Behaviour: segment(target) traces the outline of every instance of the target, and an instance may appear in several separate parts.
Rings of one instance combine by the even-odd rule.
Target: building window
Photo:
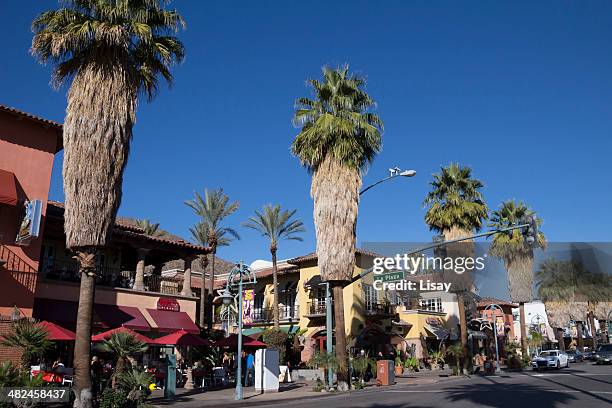
[[[363,291],[364,301],[365,305],[365,309],[368,311],[374,310],[376,306],[377,302],[377,292],[372,285],[364,284],[362,285]]]
[[[419,308],[422,310],[438,312],[442,312],[443,310],[442,305],[441,298],[431,298],[427,299],[420,299],[419,302]]]

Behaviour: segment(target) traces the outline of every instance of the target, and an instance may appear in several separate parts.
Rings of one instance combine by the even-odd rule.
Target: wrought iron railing
[[[47,279],[72,282],[79,282],[80,280],[78,265],[76,261],[60,261],[47,259],[41,262],[40,270],[41,274]],[[102,286],[130,289],[134,287],[135,271],[129,271],[111,267],[99,267],[96,278],[96,284]],[[159,293],[174,295],[179,294],[182,290],[182,280],[169,278],[158,275],[144,275],[144,281],[145,291]]]
[[[326,306],[325,299],[314,299],[307,302],[307,316],[313,317],[316,316],[324,316],[326,313]]]
[[[0,261],[1,259],[0,267],[7,270],[10,273],[14,280],[32,292],[35,290],[37,277],[37,271],[33,267],[14,252],[4,245],[0,245]]]
[[[374,303],[366,302],[365,306],[365,310],[366,314],[371,315],[387,316],[393,314],[395,311],[395,306],[387,303]]]
[[[299,318],[299,305],[288,306],[280,305],[279,308],[279,320],[281,321],[294,320]],[[255,308],[253,311],[253,322],[269,322],[273,321],[274,317],[274,308]]]

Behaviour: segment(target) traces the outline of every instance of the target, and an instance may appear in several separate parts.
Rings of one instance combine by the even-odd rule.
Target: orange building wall
[[[37,270],[40,256],[44,223],[54,157],[61,131],[56,128],[8,113],[0,111],[0,169],[6,170],[15,174],[17,182],[17,192],[19,200],[30,199],[40,199],[43,204],[42,211],[43,217],[40,237],[32,240],[28,246],[17,246],[13,244],[16,235],[21,208],[4,205],[0,205],[0,234],[3,238],[0,242],[5,245],[35,270]],[[31,316],[34,298],[34,286],[26,287],[9,274],[3,273],[0,277],[0,315],[9,315],[15,306],[19,307],[25,315]]]

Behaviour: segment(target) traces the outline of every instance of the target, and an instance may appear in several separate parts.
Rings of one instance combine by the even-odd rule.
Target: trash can
[[[377,378],[376,376],[377,385],[382,386],[386,386],[395,384],[394,365],[394,361],[390,360],[378,360],[377,363]]]

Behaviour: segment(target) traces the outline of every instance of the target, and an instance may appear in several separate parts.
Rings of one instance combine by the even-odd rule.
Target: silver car
[[[541,369],[550,368],[554,368],[559,369],[563,367],[569,367],[569,360],[568,356],[565,352],[557,350],[551,350],[547,351],[542,351],[538,356],[533,359],[531,364],[534,371]]]

